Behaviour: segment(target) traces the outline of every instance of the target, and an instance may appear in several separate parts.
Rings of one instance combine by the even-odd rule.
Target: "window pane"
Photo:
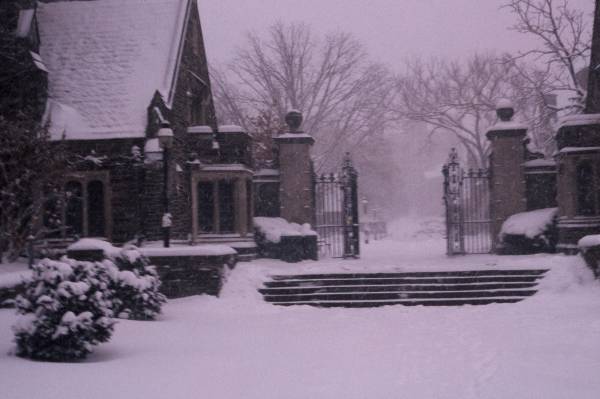
[[[83,236],[83,209],[82,186],[81,182],[71,181],[65,185],[66,206],[65,225],[67,235],[71,236],[76,235]]]
[[[88,235],[94,237],[101,237],[105,236],[105,225],[104,202],[104,190],[103,183],[99,181],[93,181],[88,184]]]
[[[199,233],[209,233],[214,232],[214,202],[213,183],[209,182],[200,182],[197,187],[198,193],[198,217]]]
[[[219,208],[220,232],[223,233],[231,233],[235,232],[235,210],[234,187],[234,183],[230,181],[221,180],[223,181],[219,181]]]
[[[44,205],[43,222],[46,233],[45,232],[45,237],[50,238],[58,238],[61,236],[62,214],[61,209],[61,205],[59,201],[59,194],[57,190],[53,190],[45,195],[47,199]]]

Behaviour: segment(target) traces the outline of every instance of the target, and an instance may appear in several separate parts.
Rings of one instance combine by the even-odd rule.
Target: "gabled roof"
[[[144,137],[147,120],[147,109],[154,94],[158,90],[169,105],[172,98],[186,24],[189,17],[191,0],[96,0],[92,1],[73,1],[39,4],[38,19],[41,43],[40,54],[48,70],[50,100],[48,114],[53,125],[52,132],[53,138],[59,138],[65,132],[66,139],[88,139]]]

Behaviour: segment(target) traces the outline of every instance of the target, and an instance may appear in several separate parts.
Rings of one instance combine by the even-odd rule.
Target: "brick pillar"
[[[492,224],[493,251],[498,251],[498,238],[503,222],[510,216],[517,213],[526,211],[526,185],[523,164],[525,160],[525,145],[524,141],[527,131],[527,127],[516,123],[511,120],[514,113],[512,106],[507,101],[503,101],[498,105],[497,113],[500,121],[489,129],[486,135],[491,144],[490,169],[491,173],[490,186],[490,213]]]
[[[311,148],[314,143],[313,137],[298,130],[302,121],[302,115],[296,111],[292,111],[285,117],[289,127],[289,132],[282,134],[275,138],[279,151],[280,185],[280,216],[290,222],[314,224],[314,195],[313,176],[311,158]]]

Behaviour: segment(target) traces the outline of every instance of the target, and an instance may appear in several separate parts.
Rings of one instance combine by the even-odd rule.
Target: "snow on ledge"
[[[286,139],[293,138],[314,138],[310,135],[305,133],[285,133],[277,136],[276,138]]]
[[[105,256],[112,257],[119,253],[120,249],[114,246],[107,241],[99,239],[91,238],[83,238],[68,246],[66,251],[85,251],[102,250]]]
[[[189,126],[187,129],[187,133],[192,134],[212,134],[214,133],[212,127],[207,125],[198,125],[196,126]]]
[[[558,151],[558,154],[568,153],[583,152],[593,152],[600,151],[600,146],[595,146],[593,147],[565,147]]]
[[[508,235],[523,235],[528,238],[532,239],[542,234],[546,230],[547,226],[551,225],[553,220],[557,214],[558,208],[546,208],[527,212],[518,213],[511,216],[503,223],[500,234],[501,236]]]
[[[236,125],[222,125],[218,127],[218,132],[221,133],[245,133],[244,129],[240,126]]]
[[[577,247],[584,251],[592,247],[599,246],[600,246],[600,234],[596,235],[589,235],[585,236],[578,241]]]
[[[600,114],[579,114],[566,116],[559,121],[558,127],[559,129],[563,127],[572,126],[580,126],[585,125],[600,124]]]
[[[185,246],[174,246],[166,248],[164,247],[143,247],[138,249],[145,257],[167,257],[190,256],[220,256],[233,255],[237,254],[237,251],[231,247],[226,245],[212,244],[203,244],[205,245]]]
[[[546,159],[535,159],[526,162],[523,164],[526,168],[545,167],[552,167],[556,166],[556,162],[554,160]]]
[[[488,128],[488,132],[496,131],[509,130],[527,130],[528,126],[524,124],[516,122],[517,121],[498,121],[498,122]]]
[[[291,223],[284,219],[279,217],[256,217],[253,219],[255,228],[265,235],[266,241],[274,243],[279,243],[282,236],[298,236],[317,235],[317,234],[308,223],[301,225],[295,223]]]

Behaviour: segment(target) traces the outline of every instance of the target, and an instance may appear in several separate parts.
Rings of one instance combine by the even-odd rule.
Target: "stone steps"
[[[543,269],[530,269],[528,270],[494,270],[431,272],[383,273],[327,274],[283,275],[272,276],[259,290],[266,302],[284,306],[297,305],[307,305],[323,307],[374,307],[392,305],[456,306],[463,305],[482,305],[492,303],[512,303],[520,301],[535,294],[537,284],[547,271]]]

